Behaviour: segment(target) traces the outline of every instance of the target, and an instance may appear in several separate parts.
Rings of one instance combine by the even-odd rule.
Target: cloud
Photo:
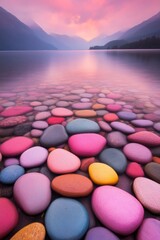
[[[74,35],[76,34],[86,38],[87,39],[94,37],[99,34],[111,34],[117,31],[129,28],[133,26],[155,14],[160,10],[160,0],[137,0],[133,1],[121,0],[33,0],[12,0],[13,4],[12,5],[10,0],[1,0],[1,6],[5,8],[14,14],[23,21],[27,22],[31,18],[41,25],[44,29],[50,33],[56,32],[57,33]]]

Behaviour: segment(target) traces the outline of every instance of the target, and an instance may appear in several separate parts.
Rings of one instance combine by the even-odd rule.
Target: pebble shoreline
[[[38,91],[33,87],[28,87],[27,92],[22,91],[21,87],[15,90],[0,92],[0,231],[0,239],[12,240],[27,239],[52,240],[56,239],[69,240],[75,239],[94,240],[102,239],[119,240],[142,240],[149,239],[160,240],[160,126],[160,99],[158,95],[152,96],[128,90],[118,90],[111,87],[100,86],[95,88],[89,85],[78,86],[60,85],[49,86],[42,85]]]

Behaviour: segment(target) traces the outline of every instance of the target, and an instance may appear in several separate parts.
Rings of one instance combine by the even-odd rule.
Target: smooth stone
[[[141,202],[141,204],[151,212],[155,214],[160,214],[160,200],[159,202],[160,196],[160,184],[154,181],[144,177],[139,177],[135,179],[133,183],[133,189],[134,193],[139,201]]]
[[[118,174],[120,174],[124,173],[127,166],[127,161],[125,156],[122,151],[119,150],[115,148],[108,148],[106,149],[105,149],[100,153],[99,157],[100,161],[108,165],[114,169]]]
[[[36,122],[37,121],[46,119],[51,116],[51,113],[48,111],[43,111],[38,113],[37,113],[35,117]]]
[[[147,218],[146,220],[145,218],[141,225],[138,231],[136,238],[138,240],[159,240],[160,238],[160,221],[157,219],[151,218]]]
[[[46,233],[44,225],[38,222],[34,222],[24,227],[18,231],[15,235],[10,238],[10,240],[44,240],[45,238]]]
[[[0,152],[0,163],[2,159],[2,154]]]
[[[6,117],[10,117],[19,115],[23,115],[24,114],[32,111],[34,109],[30,106],[11,106],[13,107],[9,107],[5,109],[5,110],[0,113],[0,116]]]
[[[109,98],[114,99],[116,100],[121,98],[123,96],[121,94],[117,93],[111,93],[113,92],[107,94],[108,99]]]
[[[48,167],[52,172],[60,174],[69,173],[76,171],[79,169],[81,163],[79,158],[77,156],[70,152],[64,149],[56,149],[51,152],[50,153],[48,157],[47,162]]]
[[[75,95],[67,95],[63,97],[61,97],[61,100],[68,101],[73,101],[78,100],[81,98],[79,97],[81,96],[77,95],[73,94]]]
[[[88,172],[88,168],[90,164],[95,162],[97,160],[93,157],[89,157],[91,158],[85,158],[81,160],[81,164],[80,169],[81,171]]]
[[[12,127],[25,122],[27,121],[27,117],[25,116],[15,116],[13,117],[9,117],[2,120],[0,120],[0,127],[5,128]]]
[[[135,120],[131,121],[131,122],[134,126],[143,127],[151,127],[153,124],[154,123],[150,120],[142,119],[139,119]]]
[[[45,105],[50,106],[55,104],[55,103],[58,101],[53,99],[49,99],[45,101],[44,100],[43,105]]]
[[[65,120],[65,118],[63,117],[51,117],[47,119],[47,123],[50,125],[59,124],[63,123]]]
[[[82,238],[86,232],[88,228],[89,224],[89,218],[88,213],[83,205],[79,202],[77,200],[65,198],[58,198],[52,202],[47,210],[45,217],[45,224],[47,232],[51,240],[58,239],[69,240],[74,239],[78,240]]]
[[[79,103],[73,103],[72,106],[73,109],[80,109],[78,110],[86,109],[90,109],[92,107],[92,103],[88,102],[87,103],[81,102],[77,102]]]
[[[130,121],[136,119],[136,117],[137,117],[135,113],[131,112],[121,111],[120,110],[117,114],[119,118],[125,120]]]
[[[48,155],[48,151],[44,148],[40,146],[35,146],[31,148],[30,148],[22,153],[20,157],[20,165],[26,168],[36,167],[42,165],[47,159]]]
[[[6,235],[7,235],[17,226],[19,218],[18,212],[15,206],[9,199],[5,198],[0,198],[0,231],[0,239],[5,239]]]
[[[107,113],[109,112],[106,110],[96,110],[97,117],[98,116],[102,116],[106,114]]]
[[[119,234],[124,235],[128,235],[134,232],[140,225],[143,219],[144,215],[144,211],[142,206],[137,199],[130,194],[125,191],[113,186],[102,186],[95,189],[92,195],[92,207],[94,212],[97,217],[102,223],[105,226],[111,230]]]
[[[71,93],[76,94],[81,94],[85,93],[85,90],[83,89],[74,89],[76,90],[72,90]]]
[[[7,140],[1,144],[0,148],[0,152],[5,156],[12,157],[19,155],[29,148],[33,146],[34,144],[33,140],[29,138],[25,137],[17,136],[19,137],[15,137],[8,139],[10,140]]]
[[[11,166],[5,167],[0,173],[0,182],[6,184],[13,184],[18,178],[22,176],[25,172],[24,168],[18,165],[13,165]]]
[[[92,192],[93,188],[93,184],[90,179],[86,177],[79,174],[64,174],[66,175],[62,175],[55,177],[51,183],[51,186],[53,190],[57,192],[63,196],[70,197],[82,197],[87,196]]]
[[[105,138],[102,136],[98,134],[94,133],[84,133],[80,134],[76,134],[70,137],[68,142],[69,146],[69,147],[73,153],[79,156],[86,157],[92,157],[98,154],[102,151],[105,146],[107,142]]]
[[[16,104],[13,102],[6,102],[2,104],[3,107],[7,107],[14,106]]]
[[[0,128],[0,137],[6,137],[14,135],[13,134],[14,129],[12,128]]]
[[[56,146],[60,145],[64,143],[68,140],[68,136],[66,131],[64,127],[65,126],[63,126],[59,124],[55,124],[55,125],[50,126],[46,129],[44,130],[43,134],[40,139],[40,142],[42,146],[47,147],[47,148]]]
[[[95,133],[100,131],[100,128],[98,124],[94,121],[86,119],[82,119],[78,118],[79,119],[74,119],[76,120],[71,121],[66,125],[66,129],[69,134],[86,133]]]
[[[108,145],[112,146],[110,147],[115,147],[120,148],[126,145],[127,144],[127,140],[126,135],[125,135],[122,133],[117,131],[113,131],[113,132],[107,134],[107,137]]]
[[[7,167],[13,165],[19,165],[19,160],[16,158],[7,158],[4,162],[4,166]]]
[[[90,99],[88,98],[81,98],[80,101],[84,103],[90,102]]]
[[[146,119],[150,120],[154,122],[156,122],[160,121],[160,116],[157,116],[159,115],[152,113],[148,113],[150,114],[145,114],[144,117],[144,119]]]
[[[134,178],[138,177],[142,177],[144,176],[144,172],[143,169],[140,164],[139,164],[135,162],[130,162],[132,163],[129,163],[126,169],[126,173],[129,177]]]
[[[155,123],[153,127],[154,127],[155,130],[160,132],[160,122],[156,122],[158,123]]]
[[[121,189],[125,191],[126,192],[131,193],[129,194],[133,195],[132,186],[132,179],[127,176],[126,174],[123,174],[119,176],[119,180],[117,184],[116,183],[116,187]]]
[[[105,109],[105,105],[103,104],[95,103],[94,105],[93,103],[92,109],[97,110],[101,109]]]
[[[48,127],[48,123],[45,121],[36,121],[32,123],[32,127],[38,129],[46,129]]]
[[[85,240],[101,240],[99,239],[104,240],[120,240],[115,234],[106,228],[98,226],[99,227],[95,227],[91,229],[90,228],[85,237]]]
[[[35,215],[40,213],[44,211],[48,206],[51,200],[51,193],[50,182],[48,178],[44,175],[43,174],[34,172],[35,173],[28,173],[22,176],[15,182],[13,191],[14,193],[14,197],[19,206],[21,207],[24,212],[30,215]]]
[[[117,112],[121,110],[122,108],[123,107],[119,104],[113,103],[115,104],[108,104],[106,107],[107,110],[111,112]]]
[[[31,123],[22,123],[24,124],[20,124],[15,127],[14,130],[13,134],[17,136],[22,136],[31,131],[32,127]]]
[[[103,116],[103,117],[105,121],[110,122],[118,120],[120,118],[114,113],[108,113]]]
[[[113,122],[111,122],[111,127],[113,127],[115,129],[127,134],[130,134],[135,132],[135,129],[129,125],[121,122],[115,121]]]
[[[118,176],[114,169],[109,166],[109,165],[102,163],[96,162],[91,164],[88,169],[89,173],[89,175],[91,179],[95,184],[99,185],[103,185],[108,184],[113,185],[117,183],[118,181]]]
[[[127,137],[129,141],[138,143],[148,146],[159,146],[160,144],[160,137],[156,134],[152,132],[146,131],[139,131],[141,132],[137,132],[133,134],[132,134]]]
[[[157,163],[160,163],[160,157],[153,157],[152,160]]]
[[[152,154],[150,150],[146,147],[140,144],[136,143],[130,143],[124,146],[123,151],[125,155],[129,160],[143,164],[145,164],[151,161],[152,159]]]
[[[42,106],[38,106],[34,107],[34,110],[38,111],[43,112],[48,110],[48,106],[40,105]]]
[[[113,99],[107,98],[98,98],[97,101],[98,103],[103,104],[105,105],[114,103],[115,101]]]
[[[57,108],[54,108],[51,112],[54,116],[65,117],[72,116],[73,114],[74,113],[70,110],[66,108],[61,108],[63,107],[59,108],[61,107]]]
[[[98,123],[101,129],[107,132],[111,132],[112,130],[112,129],[109,124],[104,121],[99,121]]]
[[[34,107],[42,105],[42,103],[38,101],[34,101],[29,104],[33,107]]]
[[[97,115],[95,111],[93,110],[76,110],[75,112],[75,116],[80,117],[86,117],[84,118],[91,117],[95,117]]]
[[[159,163],[151,162],[147,164],[146,164],[144,168],[145,173],[148,177],[157,182],[160,183],[160,165]]]
[[[58,101],[57,103],[56,101],[56,106],[59,107],[67,107],[71,104],[69,102],[65,101]]]
[[[43,131],[41,130],[36,129],[32,129],[30,133],[32,137],[36,137],[36,138],[41,136],[43,133]]]
[[[89,98],[92,98],[93,96],[93,94],[89,93],[84,93],[86,92],[80,94],[81,97]]]

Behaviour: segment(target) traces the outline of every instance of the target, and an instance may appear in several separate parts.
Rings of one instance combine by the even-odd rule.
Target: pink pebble
[[[97,189],[93,192],[92,199],[92,207],[94,212],[97,217],[102,223],[105,226],[111,230],[119,234],[124,235],[128,235],[134,232],[140,225],[143,219],[144,214],[144,210],[142,206],[138,200],[130,194],[116,187],[110,186],[102,186],[102,187],[95,188]]]
[[[5,198],[0,198],[0,239],[5,239],[4,237],[15,228],[18,222],[19,216],[18,217],[18,212],[15,206],[9,199]]]
[[[68,143],[70,148],[73,153],[79,156],[90,157],[94,156],[98,154],[102,151],[105,146],[107,142],[105,138],[102,136],[98,134],[92,133],[84,133],[82,134],[76,134],[70,137]]]
[[[75,171],[79,169],[80,165],[80,160],[77,156],[66,150],[62,149],[55,149],[49,154],[47,162],[48,167],[52,172],[60,174],[66,173],[70,173]]]
[[[19,137],[14,137],[8,140],[1,144],[0,148],[0,152],[5,156],[9,156],[13,157],[19,155],[26,150],[34,145],[34,143],[32,139],[25,137],[17,136]]]
[[[63,117],[72,116],[73,114],[74,113],[70,110],[66,108],[55,108],[51,111],[54,116],[58,116]]]
[[[5,168],[6,167],[12,165],[19,165],[19,160],[15,158],[9,158],[5,160],[4,163]]]
[[[0,115],[4,117],[8,117],[20,115],[27,113],[33,110],[33,108],[29,106],[14,106],[6,108],[3,112],[0,113]]]

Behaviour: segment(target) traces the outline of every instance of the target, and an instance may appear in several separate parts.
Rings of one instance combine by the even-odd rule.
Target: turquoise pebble
[[[66,125],[66,129],[69,134],[84,133],[95,133],[100,131],[100,127],[99,126],[96,122],[91,120],[78,118],[79,119],[76,119],[70,122]]]
[[[47,210],[45,217],[45,224],[47,232],[51,240],[62,240],[60,239],[67,240],[77,240],[81,239],[86,232],[88,228],[89,224],[89,218],[88,213],[84,206],[78,201],[73,199],[63,198],[58,198],[52,202]]]

